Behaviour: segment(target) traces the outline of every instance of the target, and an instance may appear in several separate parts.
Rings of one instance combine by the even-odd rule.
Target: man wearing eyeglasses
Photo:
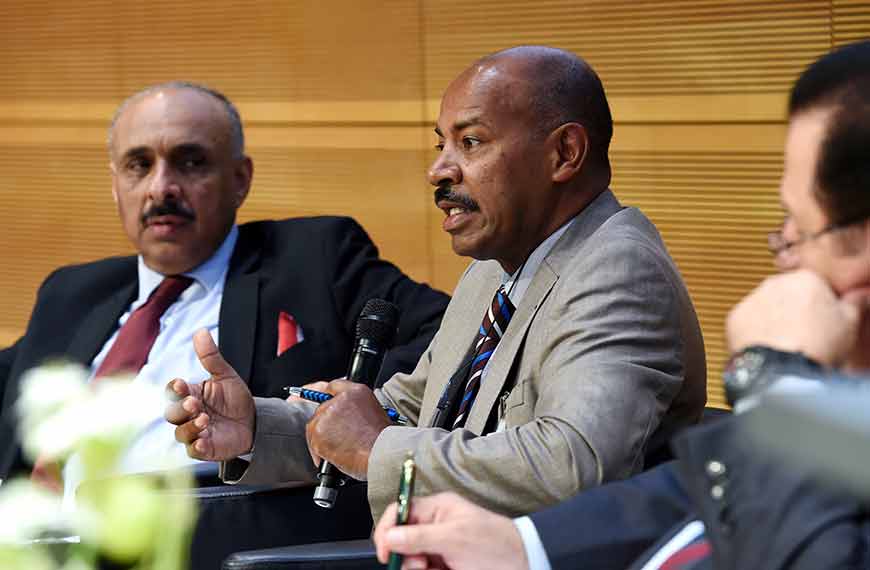
[[[786,215],[782,228],[768,236],[768,245],[782,274],[769,278],[733,309],[728,320],[728,346],[735,353],[756,345],[770,346],[783,351],[800,352],[819,364],[848,371],[870,370],[870,320],[865,309],[870,295],[870,151],[867,138],[870,127],[870,72],[849,83],[850,87],[818,94],[820,82],[835,79],[810,69],[794,87],[789,108],[790,120],[780,192],[781,202]],[[861,42],[838,56],[847,63],[863,56],[870,65],[870,42]],[[840,51],[828,56],[834,59]]]
[[[786,219],[781,230],[770,235],[769,244],[783,273],[767,279],[731,311],[727,324],[728,346],[734,354],[723,378],[738,415],[730,419],[689,430],[673,440],[678,459],[626,480],[587,491],[550,509],[512,520],[481,509],[453,493],[415,499],[411,509],[411,526],[396,527],[395,504],[388,508],[374,534],[382,562],[390,550],[407,554],[404,568],[531,570],[593,569],[672,570],[732,569],[749,570],[870,569],[870,510],[852,494],[819,480],[812,469],[790,464],[751,445],[749,424],[763,409],[742,412],[766,389],[788,390],[782,374],[819,388],[833,369],[852,374],[870,375],[870,40],[831,52],[810,66],[801,76],[791,92],[784,169],[780,191]],[[811,452],[810,438],[799,431],[790,437]]]

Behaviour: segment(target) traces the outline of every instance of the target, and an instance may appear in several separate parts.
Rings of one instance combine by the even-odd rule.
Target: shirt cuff
[[[552,570],[545,550],[536,528],[534,524],[528,516],[524,516],[513,519],[514,524],[520,534],[529,564],[529,570]]]

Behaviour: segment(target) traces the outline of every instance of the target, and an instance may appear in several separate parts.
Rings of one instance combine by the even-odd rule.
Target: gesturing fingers
[[[192,420],[177,426],[175,432],[175,436],[176,440],[185,445],[190,456],[196,459],[203,459],[208,460],[212,458],[213,445],[211,443],[210,438],[211,434],[209,429],[210,419],[208,415],[204,413],[200,413]]]

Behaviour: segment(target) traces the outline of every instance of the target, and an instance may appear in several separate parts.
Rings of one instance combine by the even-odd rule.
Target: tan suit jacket
[[[378,438],[370,456],[368,470],[369,498],[375,522],[396,494],[401,463],[408,450],[413,451],[418,466],[417,495],[453,489],[481,506],[509,515],[528,513],[566,499],[587,487],[634,474],[642,469],[644,452],[652,434],[664,439],[680,427],[698,420],[706,399],[706,369],[700,328],[685,286],[653,225],[635,208],[622,208],[609,190],[588,205],[554,246],[534,276],[494,354],[464,429],[450,431],[430,427],[437,403],[448,380],[465,359],[485,311],[502,280],[502,269],[495,261],[473,262],[460,280],[440,328],[412,374],[393,376],[376,395],[421,427],[388,427]],[[314,469],[305,446],[304,425],[313,408],[258,399],[254,457],[239,482],[310,479]],[[484,427],[500,420],[504,429],[484,434]]]

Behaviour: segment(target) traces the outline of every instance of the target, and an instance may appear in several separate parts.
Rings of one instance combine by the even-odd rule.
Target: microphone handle
[[[346,379],[371,386],[375,381],[383,361],[385,351],[379,350],[369,339],[361,338],[358,343],[352,355]],[[320,507],[329,509],[334,506],[338,493],[338,488],[344,485],[346,480],[342,473],[325,459],[321,464],[317,477],[319,482],[314,492],[313,501]]]
[[[353,382],[365,384],[370,387],[374,384],[383,361],[385,350],[379,350],[369,339],[363,338],[359,340],[352,355],[347,374],[346,379]]]

